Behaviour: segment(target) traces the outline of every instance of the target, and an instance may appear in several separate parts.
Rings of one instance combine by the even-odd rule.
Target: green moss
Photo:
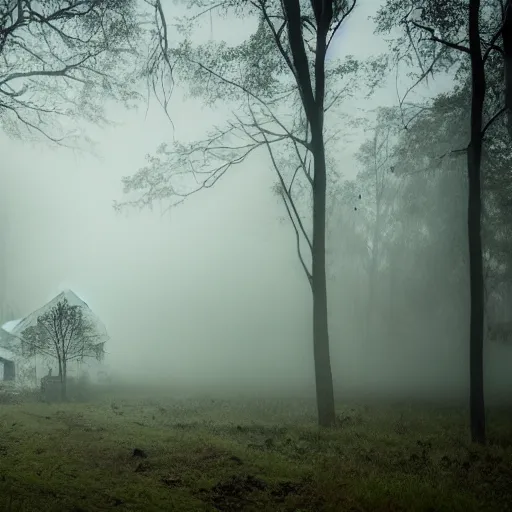
[[[353,407],[339,410],[340,426],[330,430],[319,430],[314,423],[314,409],[311,404],[295,402],[290,403],[205,400],[153,400],[117,396],[88,404],[56,404],[28,403],[2,406],[0,425],[0,511],[96,511],[105,510],[172,511],[233,510],[253,511],[433,511],[504,511],[512,499],[512,450],[503,437],[507,431],[506,418],[498,411],[493,413],[490,432],[494,445],[483,448],[470,447],[465,441],[465,415],[458,411],[439,411],[432,408]],[[132,457],[135,448],[143,450],[148,457]]]

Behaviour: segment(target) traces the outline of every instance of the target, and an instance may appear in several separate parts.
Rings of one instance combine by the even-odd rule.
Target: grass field
[[[347,405],[338,409],[339,424],[335,429],[319,430],[315,425],[315,404],[293,400],[271,400],[190,398],[186,399],[155,398],[155,393],[119,393],[100,396],[88,403],[48,404],[30,401],[0,406],[0,511],[98,511],[108,510],[167,511],[338,511],[430,511],[477,511],[504,512],[512,510],[512,413],[493,409],[489,415],[489,446],[482,448],[467,444],[467,413],[461,410],[428,406]]]

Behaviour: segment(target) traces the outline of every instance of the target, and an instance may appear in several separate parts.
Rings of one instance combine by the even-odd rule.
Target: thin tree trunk
[[[373,146],[374,188],[375,192],[374,197],[376,211],[375,212],[375,222],[373,227],[372,240],[372,245],[370,259],[370,264],[368,290],[368,299],[367,310],[368,320],[366,323],[366,334],[365,339],[368,347],[371,337],[374,337],[377,330],[376,300],[375,300],[378,271],[378,266],[380,263],[380,251],[382,204],[383,184],[379,179],[378,156],[378,126],[374,131]]]
[[[61,388],[61,398],[64,402],[67,398],[67,364],[65,359],[63,359],[62,363],[62,367]]]
[[[317,0],[313,2],[317,27],[315,63],[314,67],[315,87],[313,92],[310,72],[303,39],[300,0],[283,0],[282,4],[287,21],[290,48],[296,72],[297,81],[304,109],[311,128],[311,150],[314,160],[313,199],[312,277],[311,284],[313,299],[313,339],[318,419],[320,426],[332,426],[335,422],[335,408],[329,345],[327,291],[325,242],[326,236],[326,165],[323,126],[325,90],[325,58],[327,47],[327,36],[333,14],[333,5],[332,0],[321,2]]]
[[[313,230],[312,273],[313,313],[313,334],[316,393],[319,425],[324,426],[332,426],[335,422],[335,407],[329,343],[328,318],[327,288],[325,254],[326,186],[326,167],[323,137],[319,134],[319,139],[314,144],[315,168],[313,198]]]
[[[333,13],[333,7],[332,0],[321,2],[321,8],[314,5],[315,15],[317,19],[317,29],[315,67],[315,93],[314,104],[310,109],[311,142],[314,159],[313,204],[312,276],[313,306],[313,334],[317,403],[319,424],[326,427],[334,425],[336,420],[334,394],[330,354],[326,269],[326,199],[327,175],[325,149],[325,142],[323,134],[324,122],[325,76],[325,59],[327,47],[327,36]]]
[[[367,312],[368,316],[368,322],[366,322],[366,332],[365,339],[367,348],[370,345],[371,340],[377,331],[376,299],[376,289],[378,272],[377,272],[380,261],[380,234],[381,224],[380,220],[381,214],[380,197],[376,193],[376,218],[372,238],[372,247],[370,259],[370,267],[369,271]]]
[[[481,444],[485,443],[485,414],[483,366],[484,316],[484,287],[481,226],[482,207],[481,186],[482,136],[483,106],[486,88],[484,64],[482,56],[479,28],[479,20],[480,0],[470,0],[469,9],[469,30],[472,76],[471,129],[471,139],[468,151],[467,167],[469,188],[468,203],[468,232],[469,254],[470,290],[470,420],[472,441]]]

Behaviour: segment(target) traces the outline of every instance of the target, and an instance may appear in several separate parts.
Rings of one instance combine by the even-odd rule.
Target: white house
[[[105,342],[109,339],[105,326],[84,301],[77,296],[74,292],[68,289],[60,293],[45,305],[21,319],[10,321],[4,324],[0,330],[0,367],[3,360],[2,379],[5,375],[5,369],[7,364],[9,377],[12,370],[12,363],[14,363],[15,378],[16,384],[25,387],[39,387],[40,379],[51,371],[53,375],[58,375],[58,363],[56,359],[38,354],[28,358],[23,356],[21,348],[22,333],[26,328],[36,325],[38,317],[45,313],[65,298],[70,305],[82,308],[84,317],[94,324],[99,335],[99,343]],[[86,359],[82,361],[73,361],[68,368],[68,376],[72,377],[87,373],[93,381],[97,379],[99,373],[107,371],[105,365],[101,362],[91,359]]]

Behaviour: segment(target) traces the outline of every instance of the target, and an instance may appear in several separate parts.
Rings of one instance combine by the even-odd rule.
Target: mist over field
[[[509,69],[512,2],[463,0],[442,8],[415,0],[302,2],[298,0],[241,2],[91,1],[16,2],[0,0],[0,370],[0,446],[11,458],[0,470],[19,509],[106,510],[115,507],[154,510],[221,510],[424,510],[441,502],[445,510],[502,510],[509,493],[500,483],[487,495],[483,468],[463,465],[477,444],[483,466],[496,467],[496,482],[510,474],[510,412],[512,405],[512,82]],[[99,454],[93,470],[82,468],[75,487],[63,473],[23,505],[33,453],[51,448],[71,467],[79,460]],[[112,493],[102,486],[96,503],[79,496],[79,484],[92,489],[121,460]],[[327,472],[354,474],[347,497],[325,476]],[[222,485],[243,473],[252,483],[237,483],[236,504]],[[164,494],[146,490],[139,473],[166,484]],[[472,491],[463,491],[463,470],[476,482]],[[90,436],[95,447],[81,452],[81,436]],[[60,448],[57,441],[64,427],[71,437]],[[260,492],[254,502],[239,497]],[[107,341],[98,335],[98,325],[108,333]],[[67,488],[55,503],[50,496]],[[444,489],[444,471],[452,478]]]
[[[183,97],[186,87],[177,85],[169,108],[174,128],[154,100],[147,114],[143,104],[137,111],[127,112],[112,104],[109,108],[110,117],[122,124],[103,130],[88,126],[89,135],[95,140],[94,155],[3,138],[2,192],[3,200],[5,303],[21,318],[66,288],[74,289],[106,323],[111,339],[106,352],[110,370],[124,379],[166,384],[179,383],[207,389],[211,386],[245,388],[251,392],[313,392],[314,381],[311,354],[311,297],[294,250],[294,234],[282,205],[272,192],[274,177],[263,149],[226,175],[213,189],[189,198],[184,204],[167,211],[165,204],[150,211],[115,214],[111,201],[120,198],[120,177],[134,173],[165,138],[187,141],[202,137],[211,126],[229,116],[229,109],[219,107],[212,111],[202,106],[200,100]],[[362,256],[338,218],[341,214],[350,223],[361,212],[335,213],[328,243],[332,253],[332,276],[328,285],[334,378],[342,396],[357,388],[393,396],[464,396],[468,383],[467,367],[468,289],[462,283],[454,300],[461,311],[459,318],[439,328],[433,311],[440,282],[447,281],[452,270],[448,264],[435,278],[410,291],[402,281],[382,284],[383,290],[373,309],[384,311],[391,299],[399,302],[394,318],[384,317],[376,328],[369,349],[363,343],[366,320],[364,277],[346,270]],[[382,39],[376,36],[361,37],[373,27],[367,17],[375,11],[371,2],[362,2],[337,36],[330,55],[364,58],[381,50]],[[354,156],[366,135],[360,128],[352,131],[335,145],[333,165],[345,180],[354,179],[362,168]],[[490,388],[503,395],[512,387],[510,347],[491,347],[487,360]],[[354,106],[347,100],[340,110],[353,115],[366,108],[368,120],[373,118],[372,107],[392,106],[397,98],[393,79],[372,97]],[[452,261],[451,240],[433,240],[423,250],[426,261]],[[408,323],[419,315],[426,324],[403,332],[390,332],[390,323]],[[426,90],[428,94],[450,86],[446,77]],[[464,223],[465,208],[459,208],[451,220],[456,226]],[[425,268],[402,269],[405,284],[409,274],[426,272]],[[353,209],[342,197],[338,202]]]

